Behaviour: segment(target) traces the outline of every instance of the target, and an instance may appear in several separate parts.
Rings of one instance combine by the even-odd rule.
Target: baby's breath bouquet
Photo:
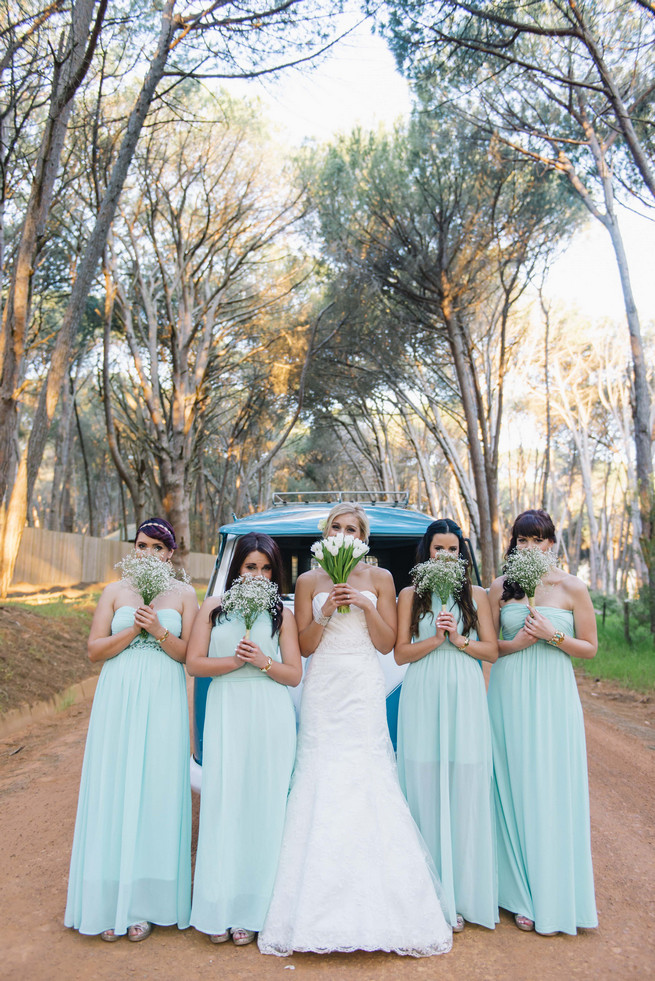
[[[459,556],[446,552],[438,552],[435,557],[417,565],[409,572],[417,595],[421,596],[426,593],[437,593],[444,608],[451,594],[457,600],[465,579],[467,564],[465,560]]]
[[[152,555],[139,555],[131,552],[114,566],[122,571],[121,579],[125,581],[142,597],[144,605],[149,605],[158,595],[178,586],[182,583],[189,583],[190,579],[184,569],[177,573],[170,561],[163,561]],[[151,635],[143,627],[139,636],[147,640]]]
[[[335,584],[345,584],[350,574],[360,560],[369,550],[369,546],[360,540],[351,535],[338,534],[330,536],[314,543],[310,549],[316,560]],[[351,610],[349,604],[338,607],[338,613],[347,613]]]
[[[275,616],[278,600],[278,588],[275,583],[263,576],[243,576],[234,580],[230,588],[223,596],[221,603],[222,612],[227,615],[232,614],[243,620],[246,628],[245,638],[249,638],[251,628],[260,614],[268,612],[271,617]]]
[[[544,577],[556,563],[551,552],[544,552],[535,545],[515,549],[507,556],[503,568],[503,573],[507,581],[517,584],[524,592],[528,600],[529,605],[533,605],[536,589]]]

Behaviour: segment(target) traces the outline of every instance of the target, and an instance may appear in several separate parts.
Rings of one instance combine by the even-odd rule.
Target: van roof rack
[[[409,491],[371,491],[355,490],[349,491],[343,490],[341,491],[307,491],[285,492],[272,492],[272,507],[280,507],[295,504],[334,504],[346,501],[407,508],[409,501]]]

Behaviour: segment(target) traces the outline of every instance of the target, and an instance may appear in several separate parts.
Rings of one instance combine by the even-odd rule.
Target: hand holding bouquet
[[[222,612],[227,615],[232,614],[243,620],[246,628],[245,639],[249,638],[251,628],[260,614],[267,613],[273,618],[279,598],[278,588],[275,583],[263,576],[243,576],[234,580],[231,587],[224,594],[221,603]]]
[[[363,556],[369,552],[369,546],[360,540],[351,535],[338,534],[313,543],[310,549],[316,560],[328,575],[334,584],[345,584],[350,574]],[[350,612],[350,605],[338,606],[338,613],[346,613]]]
[[[121,578],[129,584],[133,590],[141,596],[145,606],[149,606],[158,595],[182,584],[190,584],[190,578],[184,570],[177,573],[170,561],[163,561],[152,555],[141,556],[131,552],[114,567],[121,569],[122,574]],[[143,627],[139,635],[146,640],[150,635]]]
[[[528,546],[513,550],[506,558],[503,568],[503,573],[507,581],[517,584],[525,593],[529,605],[533,605],[536,589],[544,577],[556,563],[551,552],[543,552],[538,546]]]
[[[451,594],[456,600],[458,598],[465,578],[467,564],[465,560],[457,555],[443,551],[438,553],[435,557],[417,565],[409,572],[417,595],[421,596],[426,593],[437,593],[444,608]]]

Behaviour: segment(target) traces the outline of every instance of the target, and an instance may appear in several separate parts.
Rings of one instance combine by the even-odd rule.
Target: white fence
[[[23,534],[14,573],[13,582],[33,585],[66,586],[82,582],[106,582],[118,577],[115,566],[133,547],[130,543],[96,538],[79,534],[73,534],[26,527]],[[208,554],[191,552],[189,556],[189,573],[192,579],[207,581],[213,568],[215,556]]]

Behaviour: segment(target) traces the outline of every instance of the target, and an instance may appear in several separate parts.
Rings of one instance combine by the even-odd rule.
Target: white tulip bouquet
[[[176,571],[170,561],[163,561],[152,555],[139,555],[133,552],[122,559],[115,567],[121,570],[121,578],[125,581],[142,597],[144,605],[150,605],[156,596],[180,585],[190,583],[190,578],[184,570]],[[139,634],[144,640],[152,636],[143,628]]]
[[[427,593],[437,593],[444,608],[450,596],[458,598],[465,579],[467,563],[464,559],[457,555],[443,551],[437,553],[435,557],[417,565],[409,572],[417,595],[421,596]]]
[[[504,579],[516,584],[524,591],[530,605],[533,605],[536,589],[544,577],[556,564],[555,558],[550,551],[544,553],[537,545],[514,549],[506,558],[503,568]]]
[[[363,556],[369,552],[369,546],[353,536],[339,533],[335,536],[330,536],[314,543],[310,549],[315,559],[328,575],[334,584],[345,584],[349,575]],[[338,607],[338,613],[347,613],[351,610],[349,604]]]
[[[249,638],[251,628],[260,614],[267,613],[273,618],[275,614],[279,598],[278,588],[275,583],[263,576],[243,576],[235,579],[230,588],[223,596],[221,602],[221,611],[227,615],[232,614],[243,621],[246,627],[245,638]]]

